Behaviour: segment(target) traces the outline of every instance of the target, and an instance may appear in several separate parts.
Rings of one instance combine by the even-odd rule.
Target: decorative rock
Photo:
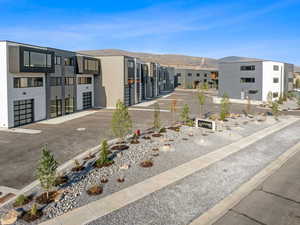
[[[130,164],[125,164],[119,167],[121,168],[119,169],[124,170],[128,170],[130,168]]]
[[[162,151],[170,151],[171,150],[171,146],[167,144],[162,147]]]
[[[2,217],[0,221],[2,225],[8,225],[12,224],[16,222],[18,217],[18,216],[22,213],[17,211],[17,210],[12,210],[10,211]]]
[[[56,203],[62,200],[64,197],[65,190],[61,190],[57,191],[57,192],[54,198],[54,202]]]

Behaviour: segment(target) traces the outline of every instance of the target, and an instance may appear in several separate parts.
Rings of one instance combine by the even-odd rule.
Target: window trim
[[[241,66],[240,67],[240,71],[255,71],[256,70],[256,66],[254,65],[243,65]]]
[[[255,83],[255,77],[240,77],[240,83],[243,83],[241,84],[246,83]],[[251,81],[246,81],[249,80]]]
[[[42,77],[14,77],[13,80],[13,88],[30,88],[43,87],[44,85],[44,78]],[[35,79],[41,79],[41,85],[31,85],[29,81]],[[26,79],[26,86],[24,87],[21,86],[21,79]],[[16,85],[16,80],[19,80],[19,85]],[[34,82],[33,80],[33,84],[36,84],[35,80]]]
[[[22,46],[21,45],[19,49],[20,59],[20,72],[34,72],[51,73],[55,73],[54,58],[55,53],[52,51],[45,50],[41,49],[33,48]],[[46,54],[46,65],[45,67],[41,67],[35,66],[36,67],[26,66],[24,64],[25,61],[24,56],[24,52],[29,52],[29,66],[30,64],[30,52],[38,53],[42,54]],[[51,64],[49,67],[48,64],[48,55],[51,55]]]

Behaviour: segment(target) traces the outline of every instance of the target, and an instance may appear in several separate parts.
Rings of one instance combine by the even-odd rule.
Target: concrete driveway
[[[111,118],[113,110],[101,109],[94,113],[86,116],[59,124],[53,125],[38,123],[23,126],[24,129],[29,129],[40,130],[42,133],[34,134],[12,133],[0,131],[0,186],[5,186],[19,189],[32,182],[35,178],[35,169],[40,156],[41,149],[43,145],[48,144],[48,148],[54,153],[57,160],[62,163],[87,150],[99,144],[101,140],[112,138],[110,127]],[[194,116],[200,115],[195,92],[185,91],[174,91],[174,92],[161,98],[157,99],[161,109],[161,119],[164,124],[168,124],[172,122],[172,114],[169,112],[172,99],[178,99],[178,110],[179,112],[184,104],[188,104],[191,109],[191,115]],[[145,129],[152,126],[153,116],[153,105],[139,107],[135,106],[130,108],[130,112],[133,121],[134,129]],[[208,98],[205,108],[205,112],[219,112],[219,105],[213,104],[211,98]],[[242,112],[246,105],[233,104],[231,108],[233,112]],[[256,111],[263,111],[260,109],[252,109]],[[76,130],[79,128],[85,128],[80,131]],[[211,93],[207,96],[215,94]]]

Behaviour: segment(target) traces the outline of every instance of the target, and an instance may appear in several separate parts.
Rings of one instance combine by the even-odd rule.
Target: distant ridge
[[[124,50],[116,49],[105,49],[101,50],[86,50],[78,51],[79,53],[86,54],[93,56],[106,55],[125,55],[139,58],[146,62],[156,62],[162,65],[167,66],[171,66],[176,68],[199,69],[204,69],[217,70],[219,62],[225,62],[248,61],[259,61],[262,59],[236,56],[230,56],[219,59],[210,58],[204,57],[199,57],[191,56],[176,54],[156,54],[137,52],[133,52]],[[300,73],[300,67],[295,67],[296,72],[296,68]]]
[[[218,65],[218,60],[212,58],[200,57],[188,56],[184,55],[170,54],[153,54],[147,53],[131,52],[123,50],[115,49],[106,49],[102,50],[96,50],[78,51],[78,52],[94,56],[99,55],[125,55],[139,58],[144,61],[149,62],[156,62],[166,66],[172,66],[178,68],[202,69],[217,69]]]

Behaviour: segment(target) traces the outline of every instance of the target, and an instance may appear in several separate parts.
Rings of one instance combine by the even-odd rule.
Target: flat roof
[[[0,40],[0,42],[6,42],[15,44],[28,46],[36,48],[40,48],[49,49],[55,50],[68,52],[76,54],[80,54],[84,56],[94,57],[94,56],[86,54],[85,54],[78,52],[62,49],[54,48],[53,47],[41,46],[30,44],[23,43],[14,41],[6,40]]]

